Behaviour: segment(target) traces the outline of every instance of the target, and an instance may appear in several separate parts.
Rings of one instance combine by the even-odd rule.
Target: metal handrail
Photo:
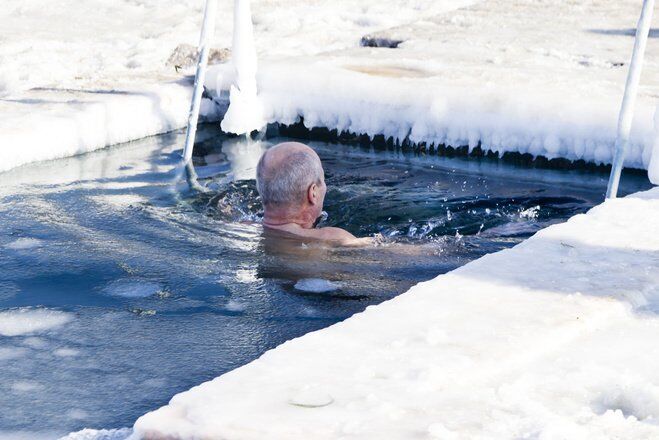
[[[644,54],[650,28],[654,4],[654,0],[644,0],[640,16],[636,30],[634,47],[627,77],[624,94],[619,115],[614,157],[606,195],[607,199],[612,198],[616,198],[619,184],[620,177],[628,147],[630,134],[634,111],[634,106],[643,63]]]
[[[195,78],[194,89],[190,108],[183,157],[184,163],[188,163],[191,159],[196,135],[196,131],[202,96],[208,58],[212,36],[214,32],[215,20],[214,21],[217,0],[206,0],[204,15],[199,45],[199,54]]]

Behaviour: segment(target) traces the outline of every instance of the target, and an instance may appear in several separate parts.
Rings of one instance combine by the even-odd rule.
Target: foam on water
[[[15,336],[36,333],[56,328],[70,322],[73,318],[72,314],[54,310],[26,307],[0,312],[0,335],[5,336]]]

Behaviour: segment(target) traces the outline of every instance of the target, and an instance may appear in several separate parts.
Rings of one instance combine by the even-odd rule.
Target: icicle
[[[262,104],[257,95],[256,77],[257,69],[257,60],[253,35],[253,27],[249,0],[234,0],[234,23],[232,53],[232,61],[235,72],[235,80],[230,90],[230,104],[226,114],[221,124],[222,131],[238,134],[246,134],[252,131],[261,129],[265,124]]]

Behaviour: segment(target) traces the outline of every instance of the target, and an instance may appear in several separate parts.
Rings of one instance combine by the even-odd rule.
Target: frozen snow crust
[[[659,349],[656,342],[659,337],[659,237],[654,231],[659,223],[659,188],[625,198],[609,201],[564,223],[545,229],[515,248],[486,256],[459,269],[416,286],[404,294],[331,327],[285,343],[250,364],[175,396],[167,406],[143,416],[135,423],[135,437],[179,439],[260,439],[264,438],[351,439],[387,438],[496,439],[530,438],[547,439],[650,439],[659,437]]]

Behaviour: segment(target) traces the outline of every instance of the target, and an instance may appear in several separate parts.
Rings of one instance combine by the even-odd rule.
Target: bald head
[[[304,205],[309,187],[314,184],[319,185],[323,182],[324,171],[319,157],[310,147],[298,142],[286,142],[277,145],[267,150],[260,159],[257,168],[257,188],[265,208],[272,207],[292,207]]]

